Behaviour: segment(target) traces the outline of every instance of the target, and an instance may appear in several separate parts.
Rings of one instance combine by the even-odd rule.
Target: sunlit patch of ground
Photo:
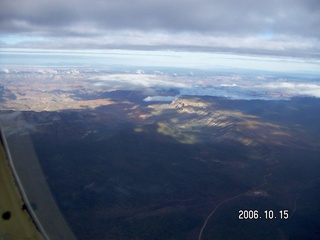
[[[155,104],[148,107],[152,109],[152,115],[162,120],[159,124],[158,132],[167,135],[169,135],[181,142],[192,143],[203,140],[218,141],[232,140],[247,146],[256,146],[257,144],[270,143],[279,145],[283,145],[291,141],[293,137],[293,133],[285,127],[277,124],[268,122],[263,120],[259,117],[254,115],[244,113],[238,110],[227,110],[219,108],[217,104],[208,102],[198,98],[180,98],[170,104]],[[164,116],[163,120],[160,116]]]
[[[178,142],[188,144],[192,144],[196,142],[196,137],[194,134],[190,134],[185,132],[180,131],[180,130],[173,127],[168,124],[163,122],[159,122],[157,132],[162,134],[171,136],[172,137],[178,141]]]
[[[10,99],[5,99],[5,102],[0,103],[0,108],[4,110],[27,111],[34,111],[38,112],[45,111],[57,111],[69,109],[92,109],[101,106],[113,104],[114,102],[109,99],[93,99],[83,100],[74,98],[74,93],[90,93],[93,91],[89,89],[87,82],[82,80],[86,79],[82,76],[74,76],[70,75],[66,77],[59,75],[50,75],[46,76],[40,75],[20,75],[15,75],[5,83],[5,89],[11,93],[13,97]]]

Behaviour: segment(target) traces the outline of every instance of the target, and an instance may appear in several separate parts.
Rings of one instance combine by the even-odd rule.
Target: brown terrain
[[[129,239],[134,235],[138,239],[168,239],[216,239],[225,234],[232,239],[258,239],[268,231],[268,238],[283,239],[300,236],[296,231],[297,222],[304,220],[314,224],[301,227],[305,237],[319,236],[312,226],[320,226],[316,220],[320,213],[317,207],[318,196],[313,196],[311,192],[319,188],[319,156],[320,142],[318,120],[319,103],[317,99],[294,99],[290,101],[258,101],[232,100],[214,97],[182,96],[168,103],[142,101],[149,94],[136,90],[121,91],[110,87],[97,87],[91,78],[100,76],[89,74],[66,75],[60,74],[19,74],[1,75],[1,97],[0,108],[3,113],[22,112],[16,116],[16,133],[27,122],[43,168],[59,205],[74,231],[85,239],[91,238],[104,239]],[[292,219],[288,221],[239,221],[237,211],[241,210],[258,209],[262,214],[265,209],[283,210],[287,208]],[[254,235],[246,235],[254,227]],[[310,207],[316,210],[310,214]]]

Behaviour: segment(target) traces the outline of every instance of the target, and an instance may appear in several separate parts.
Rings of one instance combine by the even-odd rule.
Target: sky
[[[101,50],[168,51],[172,52],[195,53],[229,54],[239,56],[246,56],[274,58],[291,60],[314,65],[305,68],[315,69],[319,67],[320,51],[320,0],[270,0],[266,1],[248,0],[174,0],[82,0],[0,0],[0,49],[19,49],[74,50]]]

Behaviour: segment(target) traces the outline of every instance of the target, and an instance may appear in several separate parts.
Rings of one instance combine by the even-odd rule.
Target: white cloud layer
[[[280,93],[284,95],[293,96],[308,96],[320,98],[320,86],[319,84],[309,83],[301,83],[281,82],[275,82],[273,83],[263,84],[255,88],[258,90],[260,89],[264,91],[269,91],[275,93]]]
[[[15,40],[13,44],[2,44],[2,47],[13,48],[31,48],[54,49],[130,49],[153,50],[162,50],[167,49],[183,51],[222,52],[230,52],[263,55],[274,55],[298,57],[310,57],[314,58],[320,56],[320,43],[319,39],[311,38],[300,36],[295,37],[283,35],[275,35],[271,38],[265,38],[258,35],[246,36],[219,36],[202,33],[193,32],[185,33],[154,32],[151,34],[147,32],[126,30],[106,32],[104,36],[96,36],[92,38],[85,36],[53,37],[45,38],[41,40],[29,40],[21,41]],[[23,39],[23,36],[17,37]]]
[[[168,88],[184,88],[189,86],[181,82],[172,81],[169,77],[166,76],[160,77],[156,75],[148,74],[141,74],[139,71],[139,74],[113,74],[101,76],[90,78],[92,80],[98,80],[101,82],[97,83],[101,86],[105,85],[106,86],[114,87],[117,89],[121,88],[122,89],[130,89],[135,88],[139,89],[146,88],[153,88],[157,87],[159,88],[163,87]]]
[[[144,101],[148,102],[153,101],[166,102],[170,102],[176,99],[178,97],[176,96],[149,96],[145,98]]]
[[[309,82],[309,80],[301,80],[298,82],[289,78],[279,78],[259,76],[249,78],[246,76],[203,76],[205,77],[189,76],[180,77],[146,74],[112,74],[93,78],[91,79],[99,82],[94,85],[100,88],[104,86],[110,87],[114,90],[137,90],[142,91],[149,96],[144,99],[144,101],[171,101],[183,95],[200,96],[213,96],[224,97],[234,99],[243,99],[248,100],[252,99],[269,100],[288,100],[293,97],[301,96],[314,97],[320,98],[320,84],[315,81]],[[176,96],[169,96],[160,94],[163,89],[174,89],[178,92]]]

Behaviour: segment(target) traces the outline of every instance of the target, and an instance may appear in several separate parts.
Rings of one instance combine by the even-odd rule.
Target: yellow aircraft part
[[[11,169],[8,163],[7,157],[1,141],[0,148],[0,216],[0,239],[13,240],[25,239],[36,240],[44,239],[43,237],[32,220],[22,199],[11,171]]]

